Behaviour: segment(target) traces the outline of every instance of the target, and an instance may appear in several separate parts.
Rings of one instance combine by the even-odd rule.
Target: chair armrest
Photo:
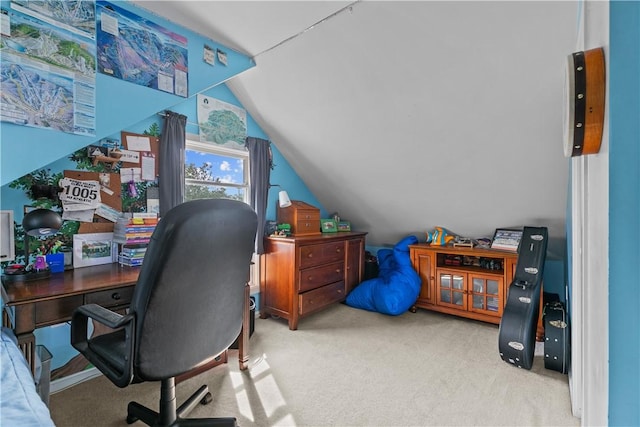
[[[86,304],[74,310],[71,321],[71,344],[77,350],[113,382],[118,387],[129,385],[133,378],[133,351],[135,343],[134,335],[135,325],[135,314],[122,315],[105,308],[96,304]],[[124,351],[122,355],[124,362],[122,369],[116,367],[109,362],[109,356],[98,348],[92,347],[91,343],[109,335],[116,337],[116,330],[123,328],[125,333]],[[99,336],[94,338],[88,337],[88,329],[89,319],[113,329],[112,333]]]
[[[121,315],[96,304],[87,304],[77,308],[73,313],[71,321],[71,345],[82,352],[86,349],[88,342],[87,332],[88,330],[88,319],[94,320],[104,325],[113,329],[128,326],[133,323],[135,317],[131,314]]]
[[[93,319],[110,328],[115,329],[122,327],[133,320],[134,316],[130,314],[124,315],[117,313],[96,304],[87,304],[77,308],[74,316],[80,316]]]

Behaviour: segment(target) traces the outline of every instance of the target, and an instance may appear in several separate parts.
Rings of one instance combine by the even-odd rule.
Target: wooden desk
[[[116,263],[74,269],[60,273],[53,273],[50,278],[26,282],[2,283],[2,299],[6,308],[3,312],[3,325],[12,327],[18,339],[18,343],[34,373],[36,345],[33,332],[37,328],[70,321],[74,309],[84,304],[94,303],[113,310],[126,309],[130,303],[140,268],[123,266]],[[249,285],[245,284],[246,295],[243,324],[239,346],[239,363],[241,371],[248,368],[249,312]]]

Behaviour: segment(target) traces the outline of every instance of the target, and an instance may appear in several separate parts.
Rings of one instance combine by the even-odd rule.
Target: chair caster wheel
[[[207,392],[203,398],[201,399],[200,403],[203,405],[209,404],[213,400],[212,395],[210,392]]]
[[[127,424],[132,424],[139,420],[138,419],[138,418],[134,416],[128,415],[126,419]]]

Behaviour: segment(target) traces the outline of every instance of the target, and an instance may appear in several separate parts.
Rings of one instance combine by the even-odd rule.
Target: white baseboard
[[[87,369],[77,373],[72,374],[62,378],[52,381],[50,385],[50,393],[52,394],[66,389],[77,384],[102,375],[102,374],[97,368],[93,367],[94,368]]]

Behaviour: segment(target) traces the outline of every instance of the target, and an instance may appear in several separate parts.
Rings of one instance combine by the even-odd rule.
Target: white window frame
[[[240,188],[244,189],[244,196],[243,201],[249,205],[250,192],[249,171],[249,155],[248,151],[227,148],[218,146],[212,143],[200,142],[197,135],[186,134],[185,149],[193,151],[198,151],[237,158],[243,160],[244,164],[243,171],[243,184],[223,183],[213,183],[206,181],[201,181],[189,179],[185,177],[185,186],[189,184],[225,187],[232,188]]]
[[[250,161],[249,156],[249,152],[245,150],[232,149],[218,146],[216,144],[199,141],[199,136],[194,134],[186,134],[185,149],[233,157],[244,160],[243,174],[243,184],[221,183],[213,183],[206,181],[198,181],[185,178],[185,187],[187,184],[206,185],[213,185],[222,187],[237,188],[244,188],[244,202],[250,205],[250,192],[249,165]],[[259,292],[259,257],[254,253],[252,259],[253,263],[251,267],[250,278],[250,293],[253,294]]]

